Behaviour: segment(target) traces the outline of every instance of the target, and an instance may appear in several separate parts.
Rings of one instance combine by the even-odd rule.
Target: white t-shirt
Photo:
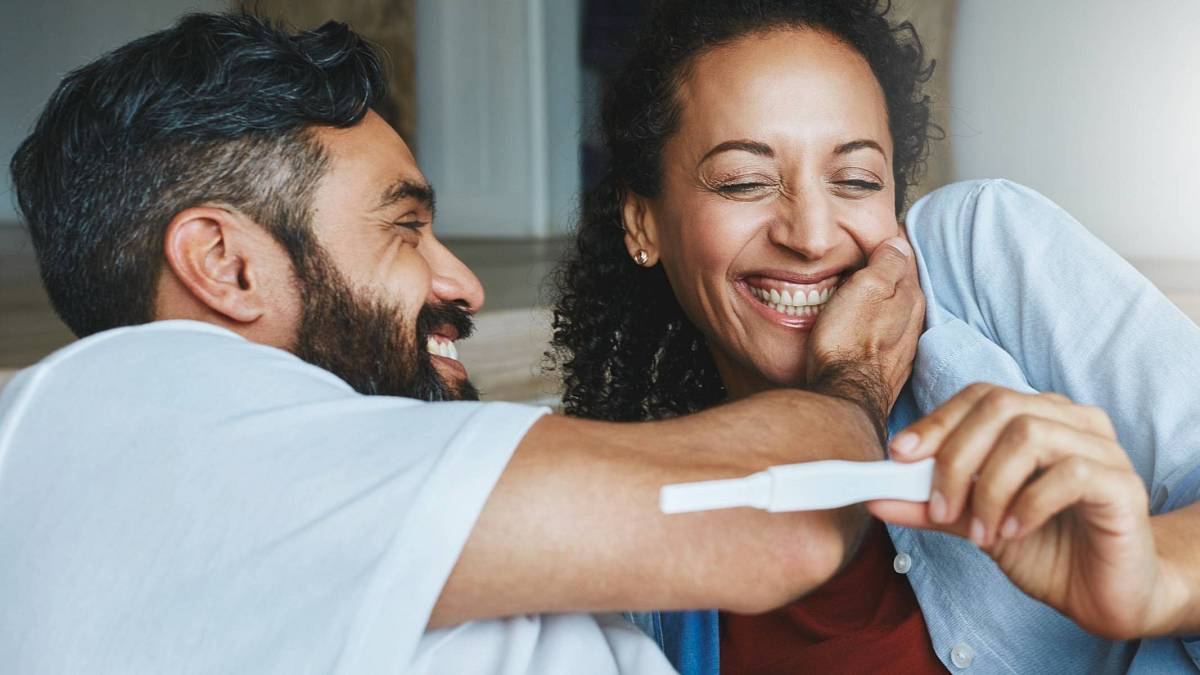
[[[424,403],[409,399],[360,396],[340,379],[283,351],[247,341],[233,333],[201,322],[169,321],[101,333],[71,345],[16,376],[0,395],[0,671],[17,673],[570,673],[673,672],[655,644],[621,619],[586,615],[536,616],[477,622],[425,633],[430,613],[483,505],[519,440],[544,410],[505,403]]]

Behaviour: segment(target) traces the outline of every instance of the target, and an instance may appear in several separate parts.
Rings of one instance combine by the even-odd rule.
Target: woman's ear
[[[651,267],[657,264],[659,254],[657,229],[653,214],[646,199],[630,190],[625,190],[622,208],[623,228],[625,233],[624,240],[628,253],[635,263],[644,267]]]
[[[261,238],[270,238],[254,221],[239,212],[216,206],[199,206],[180,211],[168,225],[164,243],[164,252],[167,263],[179,283],[195,301],[231,321],[244,324],[256,321],[267,312],[269,295],[259,282],[260,267],[268,265],[265,259],[271,253],[262,246]]]

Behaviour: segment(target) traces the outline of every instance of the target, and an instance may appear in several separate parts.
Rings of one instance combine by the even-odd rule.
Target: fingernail
[[[930,516],[934,522],[940,523],[945,522],[947,507],[944,497],[936,490],[932,490],[929,502]]]
[[[885,242],[885,244],[890,246],[895,249],[906,257],[911,256],[912,252],[910,244],[903,237],[892,237]]]
[[[915,451],[919,443],[919,437],[915,432],[909,431],[902,431],[894,436],[890,444],[893,451],[899,454],[904,455],[910,454]]]
[[[1008,539],[1015,535],[1019,527],[1019,525],[1015,516],[1009,516],[1004,522],[1001,528],[1000,534],[1002,538]]]
[[[973,518],[970,527],[970,540],[978,546],[983,546],[986,533],[983,523],[977,518]]]

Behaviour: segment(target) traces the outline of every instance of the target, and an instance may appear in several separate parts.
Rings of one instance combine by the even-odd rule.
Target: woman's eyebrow
[[[834,150],[834,155],[843,155],[860,149],[869,148],[877,150],[886,160],[887,156],[880,144],[870,139],[858,139],[838,145]]]
[[[702,158],[699,163],[703,163],[713,156],[720,153],[728,151],[739,150],[766,157],[773,158],[775,154],[772,148],[767,144],[746,139],[737,139],[723,142],[715,146],[706,153]]]

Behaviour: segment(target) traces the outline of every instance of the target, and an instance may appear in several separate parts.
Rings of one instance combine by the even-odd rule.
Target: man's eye
[[[425,224],[424,222],[416,220],[412,220],[408,221],[396,221],[392,223],[393,226],[407,229],[415,231],[419,231]]]

